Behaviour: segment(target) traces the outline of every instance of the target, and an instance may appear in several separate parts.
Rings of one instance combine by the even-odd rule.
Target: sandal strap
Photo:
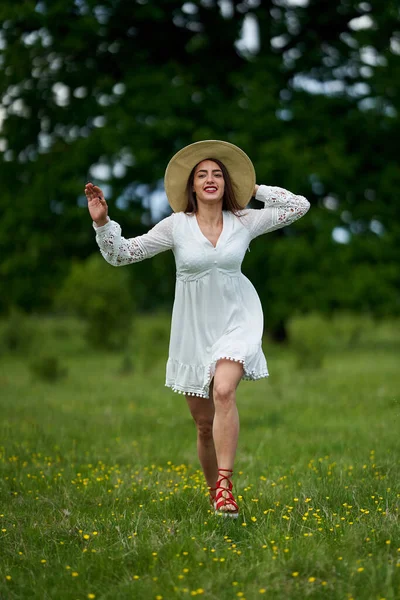
[[[224,489],[228,491],[231,491],[233,486],[232,482],[230,480],[233,474],[233,470],[231,469],[226,469],[218,468],[219,478],[216,484],[217,488],[217,489],[222,487]],[[226,480],[228,483],[229,488],[225,488],[225,487],[220,485],[222,480]],[[225,475],[220,471],[228,472],[231,474],[229,475]]]
[[[216,499],[216,509],[219,510],[222,506],[231,505],[234,507],[234,511],[226,511],[229,512],[235,512],[239,510],[238,506],[233,496],[230,491],[231,490],[226,490],[230,494],[227,498],[222,495],[223,493],[222,491],[217,494]]]
[[[218,491],[215,498],[216,505],[216,509],[219,510],[222,506],[231,505],[234,507],[234,510],[224,511],[227,512],[237,512],[239,509],[238,505],[235,500],[232,493],[233,484],[232,483],[231,478],[233,474],[233,470],[231,469],[218,468],[219,479],[216,484]],[[221,483],[224,480],[228,482],[228,487],[222,486]],[[228,497],[224,497],[224,492],[227,492]]]

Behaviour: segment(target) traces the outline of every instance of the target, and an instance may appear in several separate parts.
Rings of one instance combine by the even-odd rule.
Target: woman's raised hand
[[[87,198],[88,202],[88,208],[93,221],[95,222],[97,226],[102,226],[107,223],[108,207],[101,189],[91,183],[87,183],[85,187],[85,194]]]

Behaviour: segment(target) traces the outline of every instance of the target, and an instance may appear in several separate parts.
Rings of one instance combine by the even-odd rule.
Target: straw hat
[[[166,193],[170,204],[174,212],[184,211],[187,206],[187,185],[189,176],[193,168],[202,160],[215,158],[221,161],[228,170],[234,188],[236,199],[240,206],[244,208],[249,202],[253,194],[256,180],[254,167],[248,156],[238,147],[228,142],[217,140],[205,140],[188,145],[176,153],[167,165],[164,180]]]

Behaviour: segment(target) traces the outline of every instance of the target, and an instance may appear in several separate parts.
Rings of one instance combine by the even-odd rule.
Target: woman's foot
[[[236,518],[238,515],[239,509],[232,493],[232,483],[230,479],[234,472],[230,469],[218,469],[219,478],[216,484],[217,493],[215,499],[215,507],[216,513],[225,516]]]

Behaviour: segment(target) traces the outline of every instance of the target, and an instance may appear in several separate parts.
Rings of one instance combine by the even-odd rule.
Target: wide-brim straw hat
[[[188,203],[187,189],[188,179],[193,168],[200,162],[206,159],[219,159],[228,170],[233,186],[237,202],[243,208],[248,204],[253,194],[256,181],[254,166],[245,152],[235,145],[228,142],[217,140],[205,140],[190,144],[179,151],[173,156],[167,166],[164,179],[166,193],[170,204],[174,212],[185,211]]]

